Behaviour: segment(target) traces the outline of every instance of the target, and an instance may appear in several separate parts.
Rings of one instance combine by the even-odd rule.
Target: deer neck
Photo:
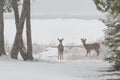
[[[86,45],[86,43],[84,41],[83,44],[84,48]]]
[[[58,43],[61,45],[62,45],[62,43]]]

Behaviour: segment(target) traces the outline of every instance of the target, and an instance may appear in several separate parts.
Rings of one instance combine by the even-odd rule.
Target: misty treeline
[[[21,55],[24,60],[33,60],[32,51],[31,31],[31,27],[30,12],[30,1],[32,0],[0,0],[0,56],[5,55],[6,55],[6,52],[4,46],[5,48],[4,43],[5,45],[4,40],[4,23],[5,25],[4,20],[4,14],[7,12],[12,12],[13,10],[14,15],[16,28],[16,32],[12,48],[10,52],[10,54],[11,58],[16,59],[17,59],[18,55],[18,53],[19,51]],[[25,21],[26,23],[26,31],[27,41],[26,39],[27,43],[27,48],[25,48],[23,41],[22,35],[24,27]],[[18,7],[20,5],[22,5],[22,10],[23,11],[19,12],[20,11]]]
[[[105,35],[105,39],[103,43],[109,47],[109,50],[110,48],[108,55],[109,53],[109,57],[108,57],[105,59],[109,61],[109,62],[114,64],[113,66],[115,70],[120,70],[120,0],[93,0],[93,1],[95,4],[98,10],[104,13],[105,13],[106,17],[102,18],[101,21],[107,26],[106,30],[104,30]]]

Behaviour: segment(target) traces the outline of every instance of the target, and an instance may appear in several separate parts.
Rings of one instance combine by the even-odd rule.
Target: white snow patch
[[[74,60],[76,61],[71,60],[67,60],[66,58],[68,54],[65,53],[65,59],[61,61],[57,60],[57,55],[58,53],[56,48],[48,48],[48,49],[42,52],[43,53],[34,54],[34,58],[38,60],[36,61],[31,62],[29,61],[25,61],[19,60],[19,61],[11,59],[9,56],[1,56],[0,59],[0,79],[3,80],[27,80],[25,79],[32,80],[94,80],[115,79],[119,79],[120,77],[115,75],[111,75],[114,73],[120,73],[118,72],[107,72],[104,70],[108,70],[111,65],[106,62],[102,61],[101,57],[100,59],[99,59],[95,57],[90,57],[91,55],[88,57],[84,57],[84,59],[80,58],[80,60]],[[45,20],[47,19],[44,19],[40,20],[32,20],[32,37],[33,43],[39,43],[37,44],[46,43],[51,43],[53,42],[55,43],[59,42],[57,40],[58,37],[66,39],[63,42],[63,44],[68,44],[73,42],[78,45],[82,44],[81,43],[80,39],[84,37],[88,39],[88,42],[96,40],[100,38],[104,35],[102,31],[103,30],[105,26],[100,21],[96,20],[90,20],[70,19],[56,19],[50,20],[52,19]],[[5,20],[6,24],[5,25],[5,40],[12,46],[14,39],[16,30],[14,22],[14,20]],[[81,57],[85,56],[85,51],[81,51],[80,54]],[[25,33],[25,29],[24,31],[23,38],[26,39]],[[104,54],[104,52],[101,53]]]

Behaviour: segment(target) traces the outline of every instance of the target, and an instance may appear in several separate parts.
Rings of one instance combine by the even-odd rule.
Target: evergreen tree
[[[110,56],[105,59],[107,60],[111,63],[114,63],[114,65],[113,65],[116,70],[120,70],[120,0],[93,0],[98,10],[102,11],[103,12],[107,13],[106,18],[102,19],[102,21],[107,27],[107,29],[105,31],[105,42],[104,40],[105,45],[109,46],[110,49],[109,54],[110,52]]]

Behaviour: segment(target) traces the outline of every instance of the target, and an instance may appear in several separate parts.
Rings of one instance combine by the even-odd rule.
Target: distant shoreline
[[[101,15],[31,15],[31,19],[59,19],[57,18],[66,19],[83,19],[88,20],[95,19],[99,19],[103,16]],[[9,15],[5,15],[4,18],[7,19],[14,19],[14,16],[12,15],[13,16]]]

